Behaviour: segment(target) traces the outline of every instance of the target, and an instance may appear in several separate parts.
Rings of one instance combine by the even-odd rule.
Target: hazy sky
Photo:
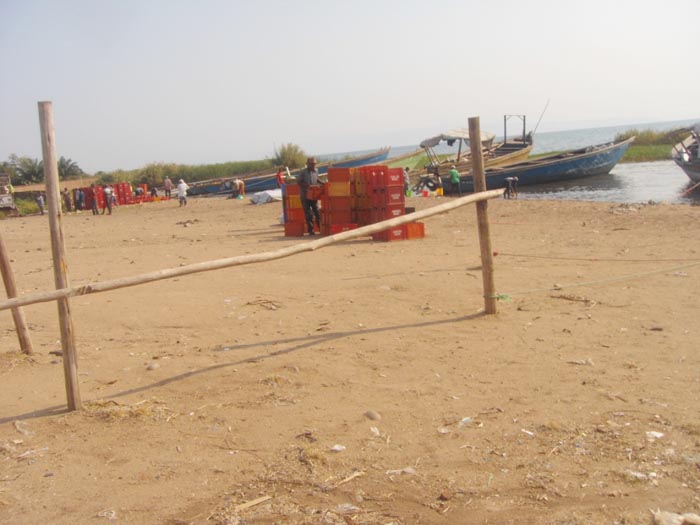
[[[86,171],[132,169],[151,162],[204,163],[271,158],[274,146],[293,141],[311,155],[412,144],[453,127],[467,126],[467,117],[480,115],[482,129],[500,134],[503,114],[526,114],[532,129],[549,99],[539,131],[695,118],[700,116],[700,64],[697,49],[700,0],[587,0],[579,3],[566,0],[350,0],[0,0],[0,161],[12,154],[41,158],[37,101],[53,101],[58,155],[73,159]]]

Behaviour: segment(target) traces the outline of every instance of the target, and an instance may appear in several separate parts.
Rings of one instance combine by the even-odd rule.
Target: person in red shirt
[[[285,185],[285,180],[282,167],[279,167],[276,176],[278,187],[281,188]]]

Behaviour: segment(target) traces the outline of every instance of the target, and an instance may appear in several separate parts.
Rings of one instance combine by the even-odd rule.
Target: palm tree
[[[66,179],[77,178],[83,175],[83,172],[76,162],[61,156],[58,162],[58,169],[59,179],[63,180]]]
[[[15,169],[21,184],[31,184],[43,181],[43,162],[38,160],[27,157],[21,157],[17,159],[17,163]]]

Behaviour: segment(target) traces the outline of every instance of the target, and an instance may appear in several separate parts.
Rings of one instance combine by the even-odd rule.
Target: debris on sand
[[[113,400],[98,400],[90,402],[84,404],[84,413],[89,416],[97,418],[106,421],[115,421],[129,419],[149,419],[159,421],[169,421],[178,415],[170,409],[161,401],[153,399],[148,399],[136,403],[132,405],[121,404]]]

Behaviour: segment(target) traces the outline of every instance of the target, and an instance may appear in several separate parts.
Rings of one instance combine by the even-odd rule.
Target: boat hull
[[[204,183],[193,183],[188,191],[188,195],[196,196],[207,195],[217,195],[233,193],[233,180],[238,179],[245,181],[245,185],[246,193],[252,193],[274,189],[278,188],[276,176],[276,169],[274,172],[270,172],[245,176],[245,175],[223,179],[219,179]],[[383,148],[370,154],[359,157],[319,164],[318,168],[319,174],[325,174],[330,167],[335,167],[348,168],[381,163],[387,159],[389,154],[390,148]]]
[[[635,137],[621,142],[599,145],[523,162],[503,167],[489,168],[485,170],[486,188],[490,189],[505,188],[509,177],[518,177],[518,185],[533,185],[564,181],[609,173],[620,160]],[[469,176],[460,176],[460,181],[462,192],[474,192],[473,178]],[[456,193],[449,182],[449,177],[443,177],[443,185],[448,190],[444,193]]]
[[[490,152],[484,155],[483,160],[485,168],[510,165],[521,162],[527,159],[531,152],[533,147],[531,143],[524,142],[514,143],[509,142],[500,144]],[[463,159],[458,162],[451,161],[439,166],[438,170],[441,177],[447,177],[453,166],[454,165],[458,171],[462,172],[470,170],[472,166],[471,155],[467,154]]]
[[[691,181],[696,183],[700,182],[700,161],[691,161],[685,162],[679,159],[673,159],[676,163],[684,172],[688,176]]]

